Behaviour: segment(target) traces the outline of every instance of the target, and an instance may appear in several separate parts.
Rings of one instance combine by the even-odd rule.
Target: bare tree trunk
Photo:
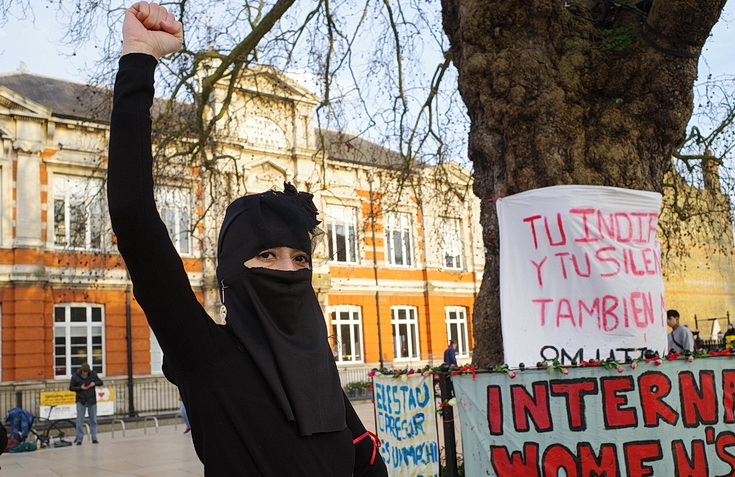
[[[692,111],[692,91],[700,49],[720,15],[726,0],[654,0],[652,4],[629,2],[534,0],[442,0],[445,30],[452,44],[453,60],[459,71],[459,88],[471,119],[469,154],[475,169],[475,193],[483,200],[481,220],[487,253],[484,278],[474,311],[475,365],[485,366],[503,361],[499,298],[498,235],[494,197],[557,184],[580,184],[603,185],[660,192],[664,173],[670,169],[672,151],[681,139]]]

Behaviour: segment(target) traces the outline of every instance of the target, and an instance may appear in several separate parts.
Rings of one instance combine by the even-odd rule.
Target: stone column
[[[21,248],[34,248],[42,246],[41,208],[40,155],[42,148],[40,144],[28,141],[16,141],[13,145],[17,155],[16,178],[15,184],[16,196],[15,200],[16,214],[14,247]]]

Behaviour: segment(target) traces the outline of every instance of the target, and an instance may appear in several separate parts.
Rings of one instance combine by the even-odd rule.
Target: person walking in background
[[[85,411],[89,416],[91,437],[94,444],[98,444],[97,435],[97,426],[96,387],[104,385],[95,371],[91,370],[89,364],[85,363],[72,375],[69,390],[76,392],[76,434],[75,443],[81,446],[84,435],[84,421]]]
[[[456,358],[456,352],[457,344],[454,340],[450,340],[447,348],[444,353],[444,364],[454,366],[458,366]]]
[[[694,341],[692,332],[686,327],[679,324],[680,315],[677,310],[672,309],[667,311],[667,325],[673,329],[668,335],[668,344],[669,352],[678,352],[693,351],[694,347]]]
[[[189,433],[191,429],[187,413],[186,408],[180,397],[180,413],[184,422],[185,426],[185,430],[182,432],[185,434]]]

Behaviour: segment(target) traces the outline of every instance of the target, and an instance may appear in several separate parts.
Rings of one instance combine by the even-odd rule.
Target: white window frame
[[[161,218],[169,232],[169,236],[175,248],[181,256],[189,256],[193,255],[192,235],[191,231],[192,217],[192,196],[191,189],[183,187],[163,186],[156,187],[156,203]]]
[[[2,307],[0,304],[0,382],[2,382],[2,354],[3,348],[2,331]]]
[[[149,344],[150,366],[152,375],[163,375],[163,352],[157,339],[153,331],[149,328],[150,333]]]
[[[417,307],[412,306],[393,306],[391,309],[391,321],[393,332],[394,361],[406,361],[415,360],[420,358],[420,339]],[[403,351],[404,347],[401,338],[401,327],[405,326],[407,340],[405,344],[405,356]]]
[[[5,169],[2,167],[0,167],[0,246],[4,241],[4,235],[3,233],[6,228],[5,225],[6,216],[5,211],[3,207],[3,203],[5,202],[4,193],[6,188],[4,186],[4,177]],[[0,378],[1,376],[1,366],[0,368]]]
[[[330,261],[334,263],[344,263],[353,264],[359,262],[357,208],[348,206],[327,205],[325,213],[326,216],[325,220],[327,229],[328,243],[328,252],[330,257]],[[344,250],[344,258],[340,258],[339,250]],[[340,240],[345,243],[340,247]]]
[[[106,208],[104,201],[104,184],[102,178],[76,176],[64,174],[53,174],[53,195],[51,206],[51,213],[53,217],[53,239],[54,248],[58,249],[92,251],[100,251],[104,249],[106,244],[104,232]],[[85,236],[80,241],[73,232],[74,227],[85,228],[78,231]],[[63,225],[59,219],[60,212],[63,212]]]
[[[104,374],[106,369],[105,336],[105,309],[103,304],[71,302],[72,303],[55,303],[53,310],[54,334],[54,375],[56,379],[68,379],[83,363],[87,363],[99,374]],[[80,355],[73,355],[71,337],[85,337],[85,346],[84,353]],[[84,309],[85,321],[72,321],[72,312],[79,309]],[[99,352],[95,352],[95,338],[99,339]],[[59,347],[63,347],[63,354],[58,353]],[[99,320],[95,320],[95,314],[99,313]]]
[[[440,225],[440,245],[442,265],[443,269],[460,270],[463,268],[463,249],[461,237],[461,218],[442,217]]]
[[[447,342],[454,340],[457,344],[456,357],[469,357],[469,351],[467,319],[467,311],[465,307],[461,306],[445,306],[445,320],[447,328]]]
[[[410,267],[414,264],[413,249],[413,243],[414,241],[412,219],[411,214],[403,212],[386,213],[384,222],[385,230],[385,253],[388,263],[393,266]],[[396,238],[399,243],[398,247],[395,246]]]
[[[364,363],[363,323],[362,318],[362,310],[360,306],[348,305],[339,305],[329,307],[330,326],[334,357],[336,362],[345,364]],[[344,336],[345,326],[347,329],[349,336]],[[358,348],[357,353],[354,348]]]

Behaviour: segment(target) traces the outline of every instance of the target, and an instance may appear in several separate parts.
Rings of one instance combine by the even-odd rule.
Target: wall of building
[[[184,262],[194,289],[212,318],[219,320],[219,301],[215,276],[217,232],[228,201],[242,195],[280,186],[284,180],[314,194],[325,234],[314,255],[314,286],[323,309],[338,363],[341,368],[381,366],[408,367],[440,364],[449,336],[448,329],[461,330],[460,362],[469,362],[474,345],[472,329],[473,304],[480,285],[484,257],[479,220],[479,200],[471,193],[471,174],[454,163],[421,166],[406,177],[390,166],[402,159],[396,152],[342,135],[343,144],[327,144],[313,132],[313,110],[318,100],[277,72],[267,68],[242,81],[226,123],[217,130],[222,155],[233,159],[216,170],[219,187],[209,187],[214,177],[202,169],[181,167],[158,178],[161,185],[183,191],[191,225]],[[61,232],[56,204],[78,201],[91,206],[104,197],[103,190],[81,190],[76,183],[101,181],[104,176],[107,130],[106,124],[62,117],[56,112],[3,86],[0,78],[0,289],[2,381],[66,379],[73,366],[58,371],[59,337],[56,309],[63,304],[103,307],[103,353],[94,364],[106,377],[127,375],[129,344],[135,376],[151,374],[151,335],[143,313],[129,292],[130,285],[105,213],[98,246],[76,247],[57,243]],[[684,323],[694,327],[694,318],[722,316],[735,309],[735,263],[730,216],[724,214],[721,232],[687,236],[674,247],[686,252],[664,256],[667,306],[679,309]],[[403,333],[393,318],[414,313],[417,337],[408,356],[396,357],[394,336]],[[338,333],[356,325],[360,339],[348,346],[333,333],[333,315],[336,311],[358,320]],[[397,229],[410,237],[410,246],[399,259],[387,237]],[[338,238],[328,230],[339,225],[352,227],[353,238]],[[355,256],[339,258],[338,246],[346,246]],[[666,209],[661,221],[676,222],[676,215]],[[689,227],[698,231],[702,225],[694,221]],[[128,308],[132,337],[128,341]],[[64,226],[74,228],[74,220]]]
[[[163,188],[186,191],[184,198],[193,226],[187,241],[192,246],[182,255],[194,290],[215,321],[220,317],[215,275],[216,238],[226,203],[241,194],[259,192],[289,181],[314,194],[325,231],[336,222],[328,213],[346,206],[354,208],[353,260],[342,260],[328,250],[339,245],[326,233],[314,256],[314,286],[324,308],[327,327],[331,331],[333,309],[359,310],[361,349],[344,354],[339,367],[405,366],[438,365],[448,340],[446,307],[453,307],[464,320],[467,362],[473,345],[471,329],[472,307],[482,268],[477,203],[464,201],[454,195],[449,201],[439,189],[421,184],[418,172],[410,178],[411,187],[398,188],[396,175],[386,163],[370,163],[370,150],[356,148],[357,158],[326,153],[312,131],[315,99],[268,68],[254,77],[245,79],[233,103],[231,117],[219,131],[222,153],[237,161],[216,171],[230,186],[210,189],[208,172],[193,168],[172,168],[157,179]],[[0,290],[2,382],[66,379],[81,362],[88,361],[104,376],[126,376],[130,351],[134,375],[151,375],[151,350],[155,348],[144,314],[136,303],[107,218],[95,229],[93,208],[104,199],[104,189],[97,187],[104,179],[107,130],[106,124],[61,118],[58,113],[4,88],[0,77],[0,163]],[[417,338],[413,355],[395,360],[394,351],[395,326],[391,317],[393,307],[411,307],[415,311]],[[72,342],[70,360],[60,366],[60,340],[71,344],[72,315],[86,309],[87,340],[93,342],[94,312],[100,316],[102,345],[89,345],[78,357]],[[409,263],[391,263],[386,238],[385,216],[397,211],[409,218],[404,232],[410,236]],[[449,269],[442,264],[439,221],[449,216],[461,223],[453,240],[457,256]],[[440,171],[469,196],[471,184],[469,173],[453,164]],[[85,208],[87,215],[60,222],[62,202],[67,216]],[[80,222],[88,228],[86,239],[72,236]],[[439,168],[423,167],[420,176],[429,179]],[[62,326],[59,308],[64,305],[66,314]],[[132,336],[128,341],[128,317]],[[200,220],[204,209],[210,214]]]
[[[698,328],[704,339],[710,339],[714,318],[718,318],[718,326],[725,332],[729,314],[735,313],[735,248],[729,198],[721,192],[716,167],[706,172],[703,188],[695,188],[685,183],[681,177],[670,177],[668,182],[677,186],[676,196],[671,188],[667,193],[665,201],[668,205],[664,208],[661,219],[664,243],[662,264],[665,277],[667,307],[679,311],[682,323],[693,329]],[[680,214],[689,218],[684,227],[677,220]]]

